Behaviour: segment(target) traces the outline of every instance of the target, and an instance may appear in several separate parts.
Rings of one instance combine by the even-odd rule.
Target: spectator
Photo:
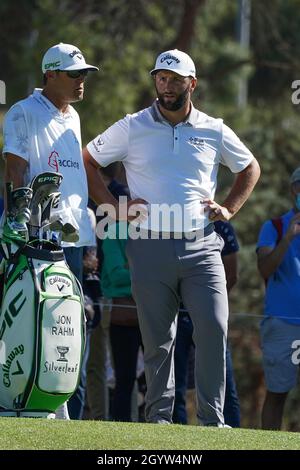
[[[264,318],[261,323],[261,340],[263,355],[263,366],[267,391],[262,411],[262,429],[281,430],[285,401],[291,389],[296,386],[299,369],[299,362],[295,360],[295,346],[300,338],[300,314],[299,310],[300,298],[300,167],[293,172],[290,178],[290,190],[292,201],[292,208],[277,219],[272,219],[265,222],[260,232],[257,247],[258,269],[266,284]]]
[[[109,410],[107,379],[106,375],[107,353],[109,346],[110,299],[104,297],[101,288],[101,284],[99,284],[99,294],[101,298],[101,319],[96,326],[92,329],[90,339],[90,350],[87,365],[87,383],[86,396],[90,419],[99,420],[104,420],[108,419],[108,408]],[[118,161],[100,170],[106,185],[111,194],[117,199],[121,196],[129,196],[129,194],[127,186],[118,181],[119,176],[121,169]],[[102,240],[97,237],[97,257],[99,265],[98,271],[100,276],[103,261]],[[97,208],[95,204],[90,199],[89,204],[95,213]]]
[[[135,303],[132,297],[130,275],[127,258],[125,253],[126,239],[119,236],[120,230],[127,230],[127,226],[126,222],[120,222],[116,227],[116,238],[114,234],[115,225],[110,227],[112,235],[103,240],[102,246],[104,257],[101,276],[103,293],[107,297],[112,298],[113,302],[111,313],[110,334],[110,339],[115,377],[115,386],[112,410],[112,419],[119,421],[131,421],[131,399],[132,393],[137,376],[137,366],[138,354],[141,343],[141,338]]]

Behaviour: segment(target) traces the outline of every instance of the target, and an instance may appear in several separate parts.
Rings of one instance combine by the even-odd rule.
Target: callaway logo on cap
[[[95,71],[99,70],[97,67],[87,64],[84,58],[82,52],[78,48],[74,46],[69,44],[60,43],[47,50],[43,58],[42,63],[42,70],[44,74],[48,70],[59,70],[63,71],[82,70],[86,69],[91,71]]]
[[[151,76],[160,70],[167,70],[172,71],[184,77],[191,76],[195,78],[196,76],[195,64],[188,54],[178,50],[179,49],[174,49],[162,53],[157,57],[154,69],[150,71]]]

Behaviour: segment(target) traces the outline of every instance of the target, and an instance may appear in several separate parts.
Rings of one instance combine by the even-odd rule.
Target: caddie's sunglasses
[[[57,72],[65,72],[68,77],[74,79],[76,79],[82,76],[82,77],[86,77],[88,73],[88,69],[85,69],[81,70],[75,70],[69,71],[57,70]]]

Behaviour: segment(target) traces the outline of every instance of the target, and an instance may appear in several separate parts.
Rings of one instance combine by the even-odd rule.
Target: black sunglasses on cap
[[[76,79],[82,76],[85,77],[87,76],[89,70],[88,69],[85,69],[81,70],[72,70],[70,71],[56,70],[58,72],[65,72],[68,77],[74,79]]]

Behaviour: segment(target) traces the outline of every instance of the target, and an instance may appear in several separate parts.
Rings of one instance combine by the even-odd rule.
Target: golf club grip
[[[12,208],[12,198],[11,194],[13,189],[13,186],[12,182],[7,182],[6,185],[6,191],[7,209],[7,213],[9,214],[11,212]]]

